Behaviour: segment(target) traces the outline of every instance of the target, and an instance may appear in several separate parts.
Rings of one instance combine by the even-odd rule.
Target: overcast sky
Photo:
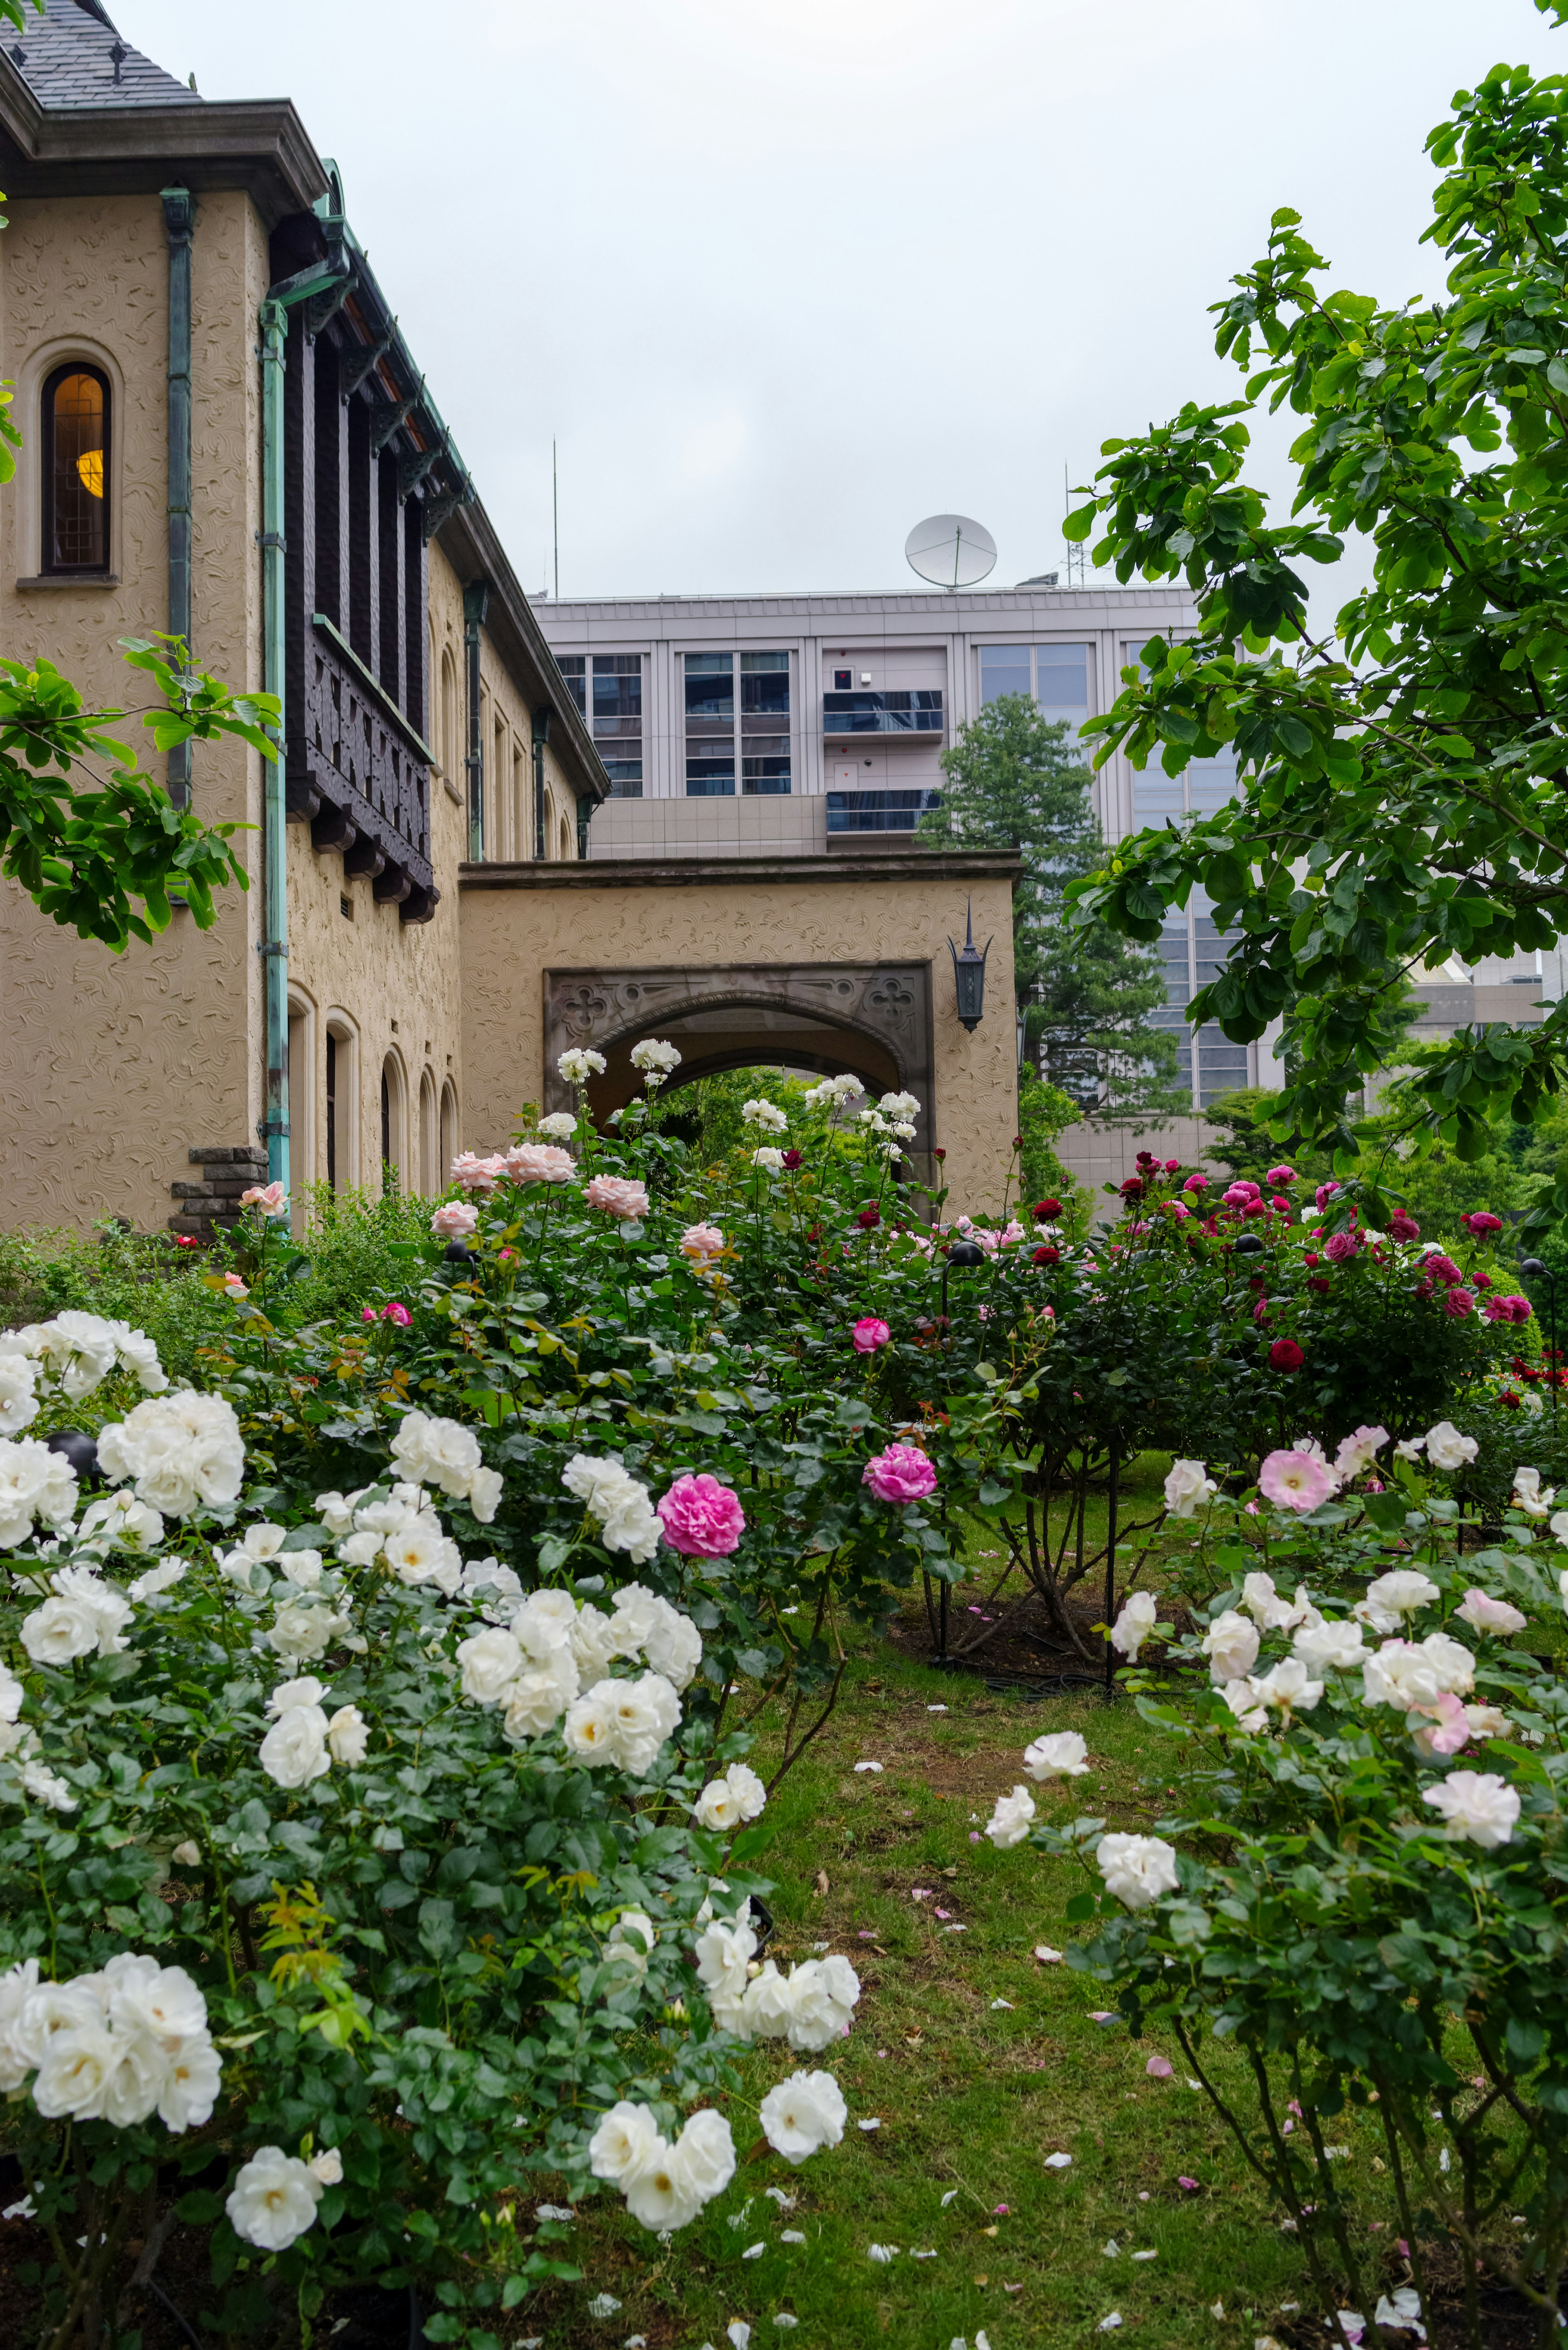
[[[551,438],[559,442],[562,595],[912,587],[902,547],[913,523],[943,509],[976,515],[997,538],[999,585],[1059,563],[1064,473],[1085,481],[1106,436],[1136,432],[1191,400],[1232,397],[1239,379],[1214,358],[1207,307],[1263,248],[1271,211],[1292,203],[1340,284],[1391,300],[1436,288],[1424,139],[1451,97],[1500,58],[1568,70],[1568,44],[1523,0],[109,0],[121,33],[211,99],[292,96],[318,150],[342,166],[350,217],[527,588],[551,577]],[[1256,469],[1264,487],[1283,480],[1276,427]]]

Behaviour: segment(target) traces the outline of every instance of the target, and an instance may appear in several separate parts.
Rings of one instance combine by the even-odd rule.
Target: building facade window
[[[420,1191],[427,1198],[433,1196],[441,1187],[438,1165],[439,1138],[434,1076],[428,1069],[421,1075],[419,1101],[420,1151]]]
[[[735,796],[738,785],[743,796],[788,795],[792,787],[790,655],[785,650],[740,653],[696,653],[684,655],[685,788],[687,796]]]
[[[442,1087],[440,1108],[440,1180],[436,1188],[440,1190],[450,1178],[452,1163],[458,1150],[457,1101],[454,1090],[449,1079]]]
[[[329,1030],[326,1042],[325,1066],[326,1149],[327,1188],[336,1194],[339,1187],[338,1144],[338,1079],[339,1039]]]
[[[46,380],[42,400],[43,538],[41,571],[51,574],[101,573],[109,569],[110,396],[108,377],[98,368],[73,362],[54,370]]]
[[[383,1197],[412,1189],[408,1142],[408,1099],[401,1064],[395,1052],[389,1052],[383,1060],[380,1085],[380,1152]]]
[[[981,697],[982,707],[1007,694],[1032,695],[1047,719],[1067,723],[1075,733],[1090,713],[1089,681],[1090,648],[1085,644],[1024,644],[980,646]]]
[[[357,1040],[351,1024],[340,1011],[327,1015],[324,1056],[324,1156],[326,1181],[333,1191],[352,1189],[359,1180],[358,1146],[358,1066]]]
[[[458,781],[459,744],[458,696],[455,666],[450,648],[443,647],[441,657],[441,703],[440,707],[441,727],[439,744],[440,760],[447,779],[455,785]]]
[[[642,798],[645,782],[643,723],[642,655],[633,654],[556,655],[557,667],[581,716],[590,724],[596,745],[610,779],[610,797]]]

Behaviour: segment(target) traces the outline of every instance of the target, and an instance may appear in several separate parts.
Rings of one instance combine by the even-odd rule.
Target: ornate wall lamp
[[[978,951],[973,943],[971,901],[966,901],[966,945],[961,953],[950,937],[948,942],[954,967],[958,1015],[966,1031],[972,1034],[982,1017],[986,961],[992,939],[984,951]]]

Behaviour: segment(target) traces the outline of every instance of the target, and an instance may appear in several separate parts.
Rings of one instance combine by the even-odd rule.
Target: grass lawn
[[[585,2280],[526,2304],[511,2336],[560,2350],[645,2338],[649,2350],[727,2350],[726,2325],[749,2321],[753,2349],[846,2350],[860,2344],[940,2350],[985,2333],[991,2350],[1096,2342],[1106,2318],[1159,2345],[1325,2341],[1296,2247],[1204,2097],[1188,2085],[1180,2050],[1093,2018],[1106,1995],[1087,1979],[1033,1956],[1036,1944],[1066,1949],[1065,1904],[1084,1877],[1027,1847],[998,1854],[980,1834],[994,1797],[1022,1778],[1022,1748],[1044,1729],[1081,1729],[1096,1767],[1067,1793],[1035,1789],[1041,1817],[1104,1814],[1112,1826],[1151,1830],[1176,1790],[1174,1748],[1147,1731],[1126,1699],[1108,1708],[1095,1695],[1028,1703],[864,1643],[855,1655],[837,1715],[778,1790],[766,1815],[775,1841],[759,1866],[773,1877],[780,1965],[828,1947],[849,1953],[864,1988],[852,2035],[820,2056],[794,2059],[776,2042],[749,2054],[730,2119],[742,2154],[759,2137],[753,2105],[797,2064],[834,2071],[850,2107],[845,2142],[794,2171],[769,2150],[686,2230],[661,2247],[607,2192],[566,2230]],[[1372,2168],[1382,2139],[1348,2110],[1334,2123],[1368,2251],[1388,2283],[1404,2278],[1390,2183]],[[1211,2043],[1218,2079],[1241,2092],[1241,2066]],[[609,2293],[621,2306],[602,2320],[589,2315],[590,2298]],[[766,1720],[753,1762],[766,1773],[771,1742]],[[1168,2079],[1147,2074],[1155,2054],[1171,2062]],[[890,2262],[873,2261],[870,2246],[898,2247]]]

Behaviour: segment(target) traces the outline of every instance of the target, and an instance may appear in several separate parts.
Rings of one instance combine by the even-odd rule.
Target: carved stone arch
[[[831,1075],[847,1067],[874,1091],[904,1090],[917,1098],[922,1156],[935,1145],[930,964],[926,961],[892,963],[727,964],[710,966],[546,971],[544,975],[547,1107],[569,1107],[574,1097],[556,1070],[560,1053],[576,1045],[603,1053],[608,1066],[589,1088],[589,1107],[597,1121],[637,1095],[641,1083],[629,1060],[632,1045],[650,1034],[674,1042],[683,1055],[678,1083],[723,1069],[774,1062]]]

